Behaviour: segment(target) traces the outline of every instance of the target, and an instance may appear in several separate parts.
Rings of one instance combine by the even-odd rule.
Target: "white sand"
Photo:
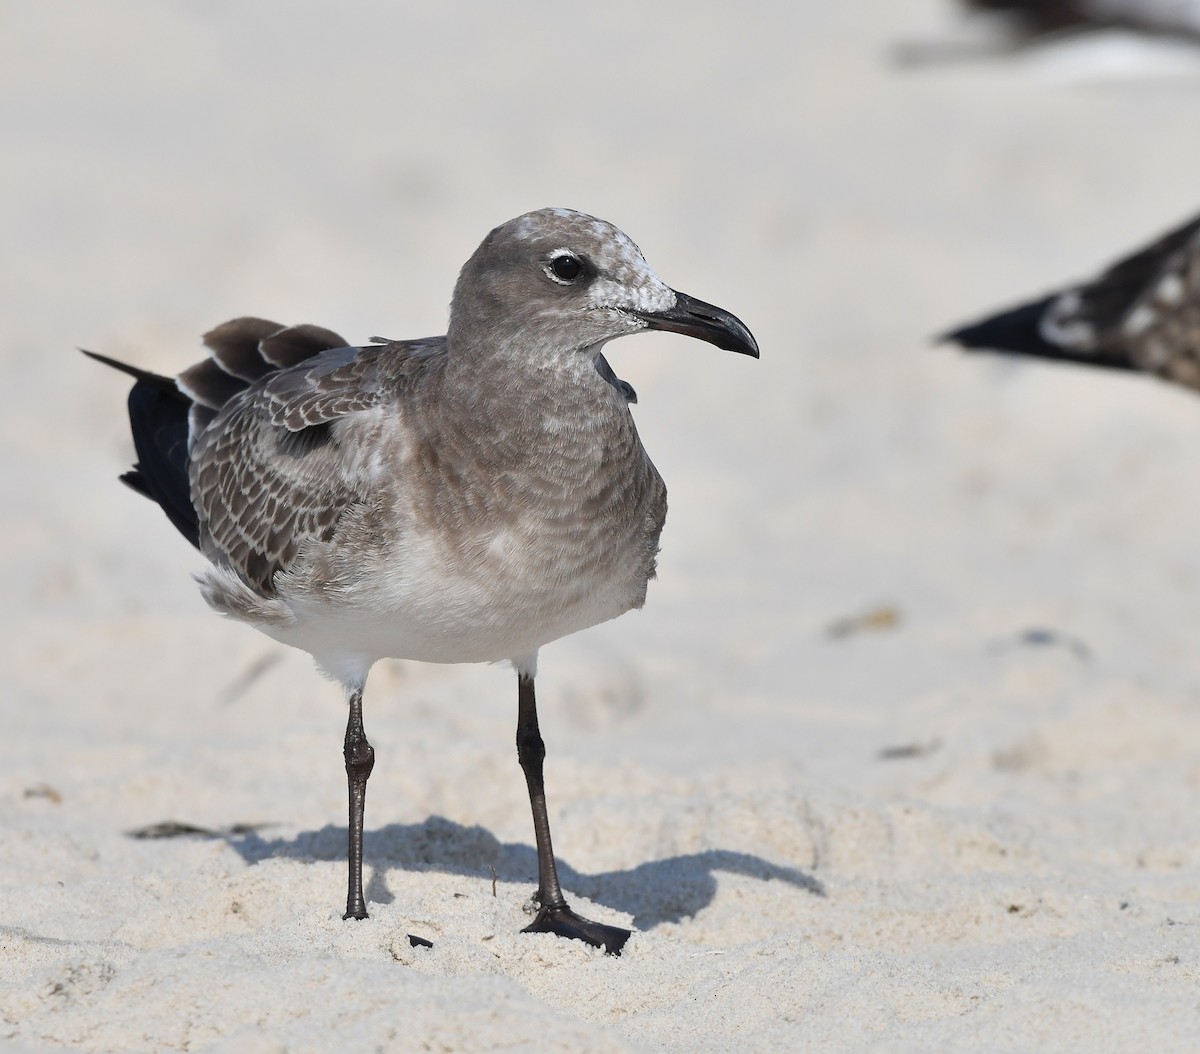
[[[888,61],[897,42],[939,34],[953,19],[941,2],[535,5],[192,3],[5,4],[0,49],[5,162],[0,171],[4,649],[0,685],[0,1032],[16,1049],[756,1051],[1194,1051],[1200,1044],[1200,400],[1147,380],[969,358],[928,346],[935,331],[1097,267],[1200,207],[1200,58],[1173,50],[1160,78],[1081,72],[1081,51],[901,72]],[[329,325],[356,339],[441,333],[455,271],[491,225],[546,203],[578,206],[622,225],[669,282],[739,313],[762,343],[759,364],[666,334],[621,342],[609,357],[639,391],[638,424],[672,491],[659,578],[645,610],[543,650],[540,688],[554,829],[569,894],[596,917],[637,926],[623,959],[518,930],[535,875],[531,825],[514,747],[515,685],[508,669],[382,664],[369,684],[366,726],[379,754],[367,811],[369,923],[343,924],[345,807],[339,694],[298,655],[207,613],[187,575],[199,562],[158,511],[115,484],[130,457],[121,381],[73,352],[81,344],[169,372],[197,357],[199,331],[242,312]],[[124,832],[169,818],[215,829],[268,823],[248,837],[137,841]],[[829,624],[889,604],[900,616],[892,627],[831,638]]]

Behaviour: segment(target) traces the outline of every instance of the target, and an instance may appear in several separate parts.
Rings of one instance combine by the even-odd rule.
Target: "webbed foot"
[[[603,948],[608,955],[619,956],[631,934],[629,930],[595,922],[582,917],[564,905],[560,907],[541,907],[532,923],[521,932],[549,932],[561,937],[580,940],[594,947]]]

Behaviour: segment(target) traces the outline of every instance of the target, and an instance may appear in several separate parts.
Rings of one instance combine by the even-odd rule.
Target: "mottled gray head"
[[[554,358],[586,352],[593,355],[606,341],[646,329],[664,329],[696,337],[730,350],[758,357],[758,347],[748,329],[734,315],[671,289],[648,265],[634,241],[609,222],[567,209],[539,209],[494,228],[463,268],[454,292],[448,333],[451,345],[482,347],[500,354]]]

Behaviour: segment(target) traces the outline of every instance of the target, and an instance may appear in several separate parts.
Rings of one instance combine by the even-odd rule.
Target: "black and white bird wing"
[[[362,439],[376,427],[373,412],[398,399],[414,372],[440,341],[426,341],[331,349],[292,367],[269,373],[227,403],[194,440],[191,462],[192,499],[199,515],[202,550],[213,563],[228,568],[260,594],[271,596],[275,574],[290,569],[308,542],[329,542],[346,513],[368,501],[373,477],[362,455]]]
[[[1200,390],[1200,215],[1137,252],[1117,262],[1096,279],[1004,311],[946,334],[943,338],[969,349],[983,349],[1111,368],[1150,372]]]

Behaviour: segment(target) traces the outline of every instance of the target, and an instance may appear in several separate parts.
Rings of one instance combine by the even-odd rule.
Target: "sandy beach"
[[[1200,1045],[1200,397],[1147,378],[965,355],[931,341],[953,325],[1091,273],[1200,210],[1200,49],[1113,35],[1005,56],[904,67],[897,49],[955,31],[956,9],[940,0],[664,5],[188,3],[6,4],[0,46],[2,288],[0,791],[0,1049],[110,1051],[606,1051],[1189,1052]],[[671,494],[658,576],[643,610],[543,648],[538,686],[555,843],[568,896],[587,915],[635,930],[622,958],[520,928],[537,879],[533,832],[514,745],[516,693],[510,668],[381,662],[367,687],[366,726],[376,750],[366,832],[368,922],[345,922],[344,703],[307,657],[208,612],[191,578],[202,563],[157,509],[116,483],[132,459],[122,378],[82,358],[82,346],[170,374],[200,358],[199,333],[241,314],[326,325],[357,341],[442,334],[456,271],[491,227],[546,204],[574,207],[616,222],[669,283],[744,318],[763,348],[759,363],[665,333],[613,343],[607,358],[637,390],[636,422]],[[187,837],[134,837],[167,823],[195,828]]]

